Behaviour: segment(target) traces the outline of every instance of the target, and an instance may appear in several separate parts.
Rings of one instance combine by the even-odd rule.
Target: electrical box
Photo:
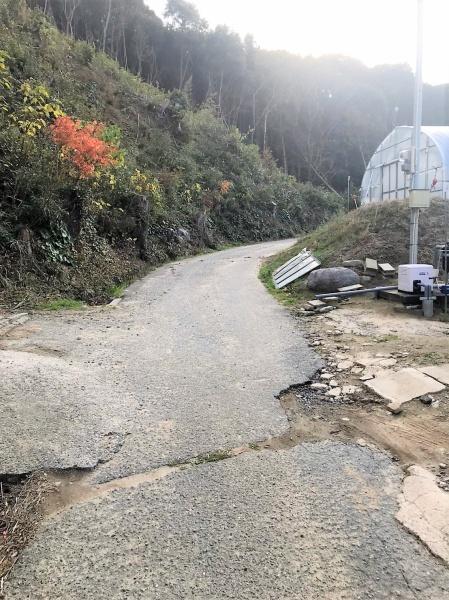
[[[437,275],[436,271],[432,265],[424,264],[408,264],[398,266],[398,290],[403,292],[414,293],[421,293],[421,286],[433,286],[435,282],[434,280]]]
[[[410,190],[409,201],[409,208],[430,208],[430,192],[427,190]]]
[[[399,161],[401,168],[402,172],[407,173],[411,173],[412,169],[412,151],[413,150],[409,149],[408,150],[404,150],[399,153]]]

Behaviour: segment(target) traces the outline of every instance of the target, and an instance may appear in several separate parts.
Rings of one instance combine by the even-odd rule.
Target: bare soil
[[[331,313],[316,317],[308,317],[304,320],[309,332],[309,338],[328,363],[328,368],[340,386],[351,385],[359,388],[356,393],[333,403],[323,394],[316,394],[320,399],[314,404],[304,401],[304,393],[291,393],[282,401],[291,411],[292,430],[299,435],[318,439],[339,438],[358,441],[363,444],[371,444],[388,451],[404,465],[417,464],[438,471],[439,463],[449,463],[449,389],[432,395],[432,402],[426,406],[418,399],[406,404],[401,414],[393,415],[387,410],[384,401],[368,389],[360,380],[361,373],[353,373],[349,370],[338,371],[338,365],[346,359],[356,360],[363,357],[383,358],[396,361],[392,369],[449,363],[449,324],[435,320],[425,320],[420,314],[407,311],[401,306],[386,301],[357,298],[347,302]]]

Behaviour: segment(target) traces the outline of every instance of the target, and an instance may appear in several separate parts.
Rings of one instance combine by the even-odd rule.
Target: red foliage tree
[[[50,126],[52,140],[61,147],[62,156],[74,166],[80,179],[87,179],[93,177],[99,168],[106,168],[117,163],[115,156],[118,150],[116,146],[107,143],[101,137],[105,129],[103,124],[96,122],[84,124],[80,121],[67,116],[63,116],[56,119],[54,123]]]

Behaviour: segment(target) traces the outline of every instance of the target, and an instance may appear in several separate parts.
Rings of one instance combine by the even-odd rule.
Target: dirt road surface
[[[354,443],[322,441],[279,450],[256,450],[253,443],[283,434],[289,426],[277,395],[288,387],[308,380],[322,364],[307,345],[294,319],[268,295],[256,276],[261,259],[286,247],[291,242],[276,242],[225,251],[165,266],[130,288],[119,307],[35,317],[1,342],[0,365],[2,412],[0,423],[0,473],[24,473],[39,469],[52,470],[65,501],[53,501],[36,537],[22,555],[8,583],[6,596],[12,600],[231,599],[444,599],[449,598],[449,570],[395,520],[403,472],[386,453]],[[66,469],[77,469],[77,476],[67,483]]]

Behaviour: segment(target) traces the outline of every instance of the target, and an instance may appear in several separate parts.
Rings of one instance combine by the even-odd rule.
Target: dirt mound
[[[298,245],[312,250],[320,259],[325,267],[332,266],[340,266],[344,260],[374,258],[382,262],[388,262],[395,266],[408,262],[409,244],[409,210],[405,201],[388,201],[367,206],[338,217],[311,233],[300,238]],[[449,202],[433,201],[431,208],[421,211],[419,239],[419,261],[425,263],[432,262],[432,251],[435,244],[442,243],[446,240],[449,218]]]

